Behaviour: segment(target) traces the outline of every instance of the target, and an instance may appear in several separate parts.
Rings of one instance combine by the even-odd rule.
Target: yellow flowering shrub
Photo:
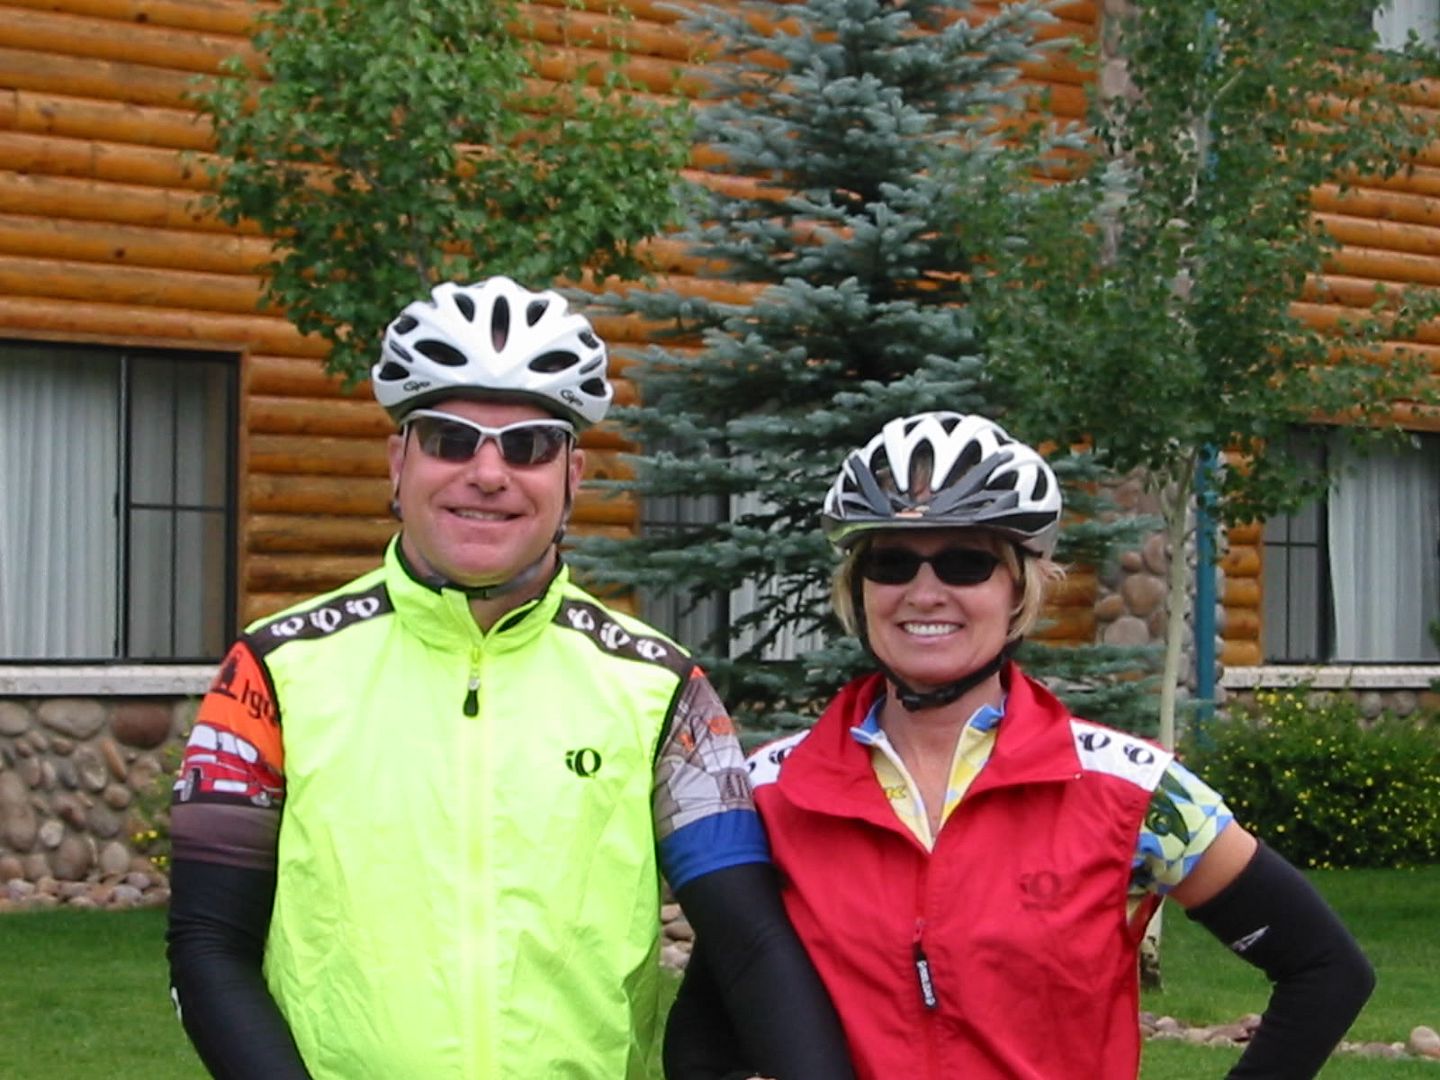
[[[1387,713],[1366,725],[1358,706],[1349,697],[1312,694],[1303,689],[1259,692],[1254,701],[1189,733],[1184,749],[1184,761],[1225,797],[1238,820],[1299,866],[1314,868],[1413,866],[1440,862],[1440,715],[1400,718]]]

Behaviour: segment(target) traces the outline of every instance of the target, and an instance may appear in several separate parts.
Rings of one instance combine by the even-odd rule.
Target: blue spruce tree
[[[971,304],[973,283],[997,260],[1021,257],[1028,242],[1011,224],[1034,216],[1019,212],[1068,154],[1085,152],[1081,132],[1025,121],[1028,89],[1018,83],[1019,65],[1074,42],[1040,42],[1041,28],[1054,21],[1043,3],[1014,3],[983,19],[963,0],[814,0],[760,3],[705,11],[695,27],[716,44],[714,93],[698,110],[696,136],[711,175],[691,189],[689,224],[679,237],[706,280],[730,283],[709,296],[639,289],[605,297],[604,304],[661,328],[635,367],[645,404],[622,410],[619,418],[640,448],[633,478],[611,484],[639,495],[646,507],[679,506],[678,520],[625,540],[592,538],[573,556],[590,578],[679,599],[681,608],[721,612],[705,634],[681,633],[700,654],[726,701],[751,731],[810,722],[824,698],[865,661],[830,616],[827,586],[834,559],[817,526],[821,500],[846,451],[861,444],[894,416],[936,408],[999,417]],[[1134,682],[1114,683],[1112,668],[1134,671],[1133,654],[1065,664],[1073,704],[1115,723],[1138,690]],[[1063,476],[1094,479],[1083,458],[1060,455],[1055,464]],[[1100,558],[1109,532],[1097,519],[1079,535]],[[1071,483],[1070,503],[1085,507],[1085,490]],[[727,602],[746,586],[745,605]]]

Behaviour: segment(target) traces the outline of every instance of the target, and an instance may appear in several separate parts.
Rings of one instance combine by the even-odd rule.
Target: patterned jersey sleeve
[[[1172,760],[1154,790],[1138,840],[1131,880],[1131,892],[1152,892],[1163,895],[1179,885],[1220,833],[1235,819],[1221,796],[1177,761]]]
[[[695,667],[678,696],[667,735],[657,757],[654,812],[661,867],[672,888],[676,889],[706,873],[732,866],[769,860],[768,846],[752,798],[743,752],[728,713],[702,671]]]
[[[200,705],[172,789],[171,826],[173,857],[264,870],[274,870],[281,810],[285,795],[282,744],[278,712],[267,673],[243,639],[231,648]]]

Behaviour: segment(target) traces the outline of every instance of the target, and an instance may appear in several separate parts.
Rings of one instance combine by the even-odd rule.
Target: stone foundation
[[[146,891],[161,887],[163,875],[155,881],[151,861],[136,849],[135,837],[150,827],[146,807],[164,807],[166,777],[196,708],[196,698],[110,698],[48,697],[0,699],[0,896],[8,882],[23,881],[43,885],[47,895],[81,894],[61,883],[82,883],[113,886],[103,899],[113,898],[115,886]]]

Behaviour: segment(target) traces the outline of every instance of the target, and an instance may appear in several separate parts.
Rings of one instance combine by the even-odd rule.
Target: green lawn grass
[[[163,952],[163,911],[94,912],[58,910],[0,915],[0,1075],[17,1080],[104,1078],[108,1080],[198,1080],[205,1075],[186,1042],[168,1001]],[[1436,1023],[1435,1003],[1440,1001],[1440,935],[1433,897],[1440,896],[1440,866],[1411,871],[1320,871],[1311,876],[1359,937],[1380,974],[1378,989],[1348,1038],[1367,1041],[1402,1042],[1415,1025]],[[1262,976],[1173,909],[1167,912],[1163,958],[1165,990],[1146,994],[1142,1007],[1192,1023],[1219,1024],[1262,1009],[1268,992]],[[1145,1045],[1142,1080],[1210,1080],[1222,1076],[1238,1052],[1153,1040]],[[1378,1061],[1344,1055],[1335,1057],[1322,1073],[1324,1080],[1405,1080],[1411,1076],[1440,1080],[1435,1063]]]
[[[1440,895],[1440,865],[1413,870],[1314,871],[1308,875],[1354,931],[1378,972],[1376,991],[1347,1036],[1347,1041],[1404,1042],[1415,1025],[1436,1023],[1436,1003],[1440,1001],[1440,921],[1434,898]],[[1191,1024],[1212,1024],[1232,1021],[1247,1013],[1263,1011],[1269,988],[1261,972],[1234,956],[1176,908],[1166,908],[1162,954],[1163,991],[1143,994],[1142,1007],[1159,1015],[1167,1014]],[[1154,1040],[1145,1045],[1142,1069],[1143,1080],[1185,1080],[1220,1077],[1239,1053]],[[1377,1080],[1415,1076],[1440,1077],[1434,1062],[1401,1062],[1337,1055],[1320,1075],[1327,1080]]]

